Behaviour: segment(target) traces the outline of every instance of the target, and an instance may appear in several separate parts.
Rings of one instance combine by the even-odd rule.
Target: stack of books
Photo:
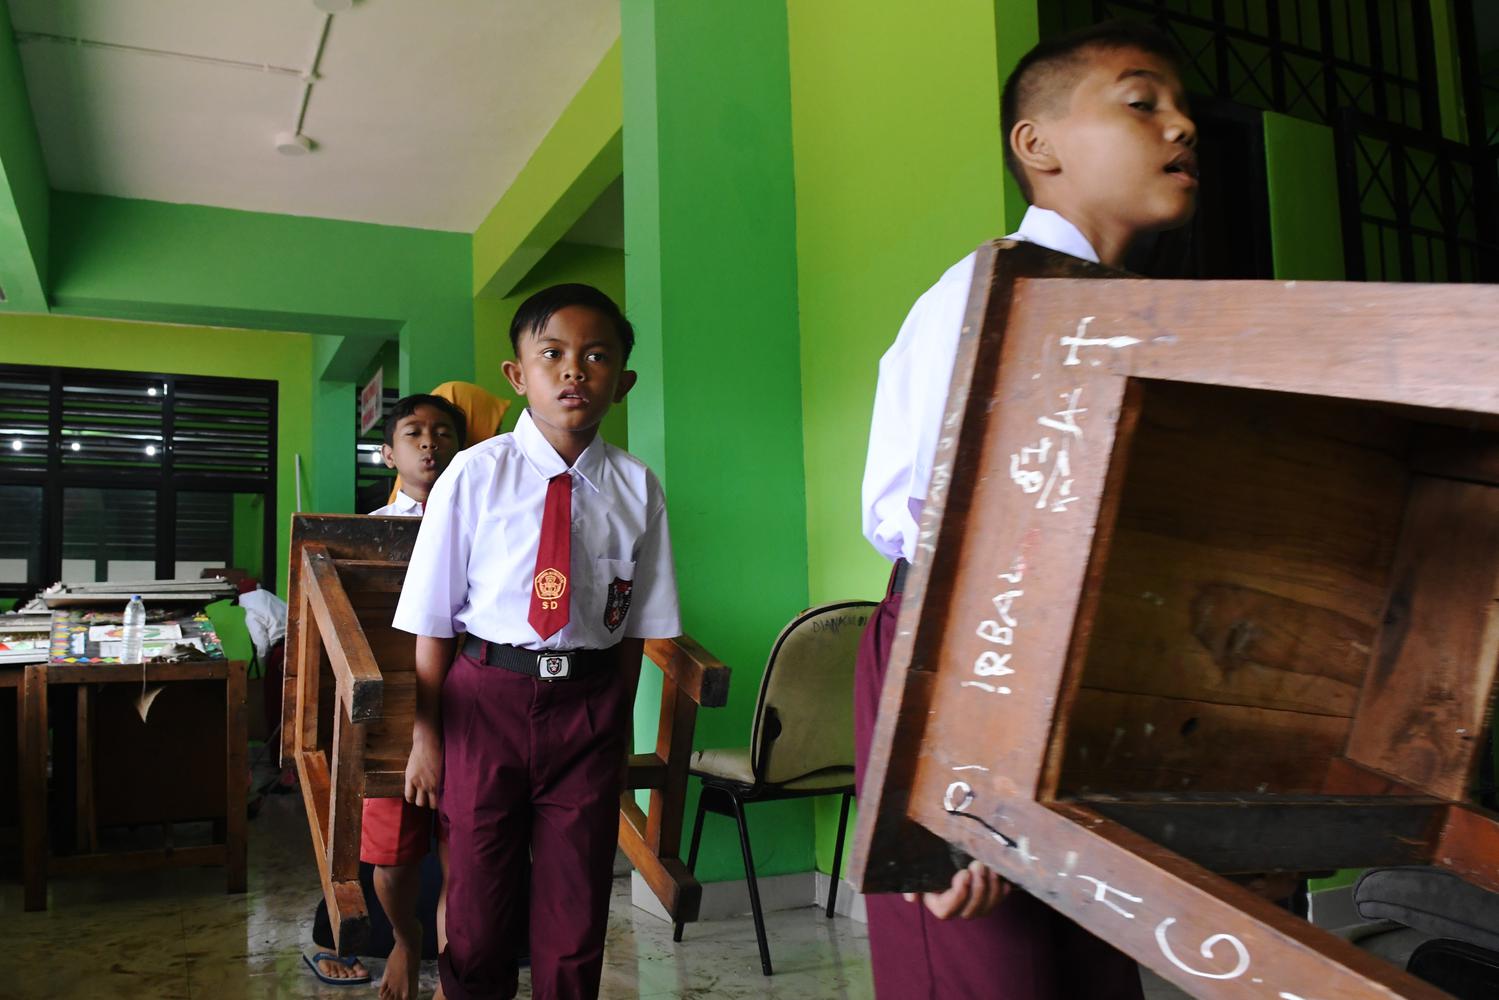
[[[207,579],[89,582],[58,582],[40,593],[39,598],[48,608],[118,608],[122,611],[125,604],[133,595],[139,595],[148,607],[170,604],[201,607],[222,599],[233,599],[237,594],[237,587],[221,578]]]
[[[51,615],[44,609],[38,612],[26,612],[0,613],[0,666],[46,662],[49,654],[51,627]]]

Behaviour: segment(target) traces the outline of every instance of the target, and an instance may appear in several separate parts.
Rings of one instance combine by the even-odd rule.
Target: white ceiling
[[[618,0],[359,0],[352,9],[333,16],[302,126],[317,151],[295,158],[274,148],[276,134],[294,129],[307,70],[325,17],[310,0],[8,0],[52,187],[63,190],[465,232],[476,229],[619,34]],[[78,45],[43,36],[84,39]]]

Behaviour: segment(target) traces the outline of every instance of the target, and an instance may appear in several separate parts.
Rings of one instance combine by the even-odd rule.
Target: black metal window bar
[[[1440,130],[1430,0],[1065,0],[1057,4],[1041,4],[1043,25],[1065,31],[1112,18],[1151,20],[1174,40],[1184,59],[1184,82],[1190,91],[1332,125],[1344,108],[1352,107],[1376,118],[1435,133]]]
[[[0,598],[22,598],[71,573],[87,579],[165,579],[204,565],[236,566],[259,573],[268,590],[276,585],[269,577],[275,565],[277,385],[268,381],[0,365],[0,507]]]
[[[1346,267],[1349,279],[1382,281],[1465,282],[1499,280],[1499,253],[1493,195],[1495,162],[1492,148],[1454,142],[1369,118],[1349,110],[1335,129]]]

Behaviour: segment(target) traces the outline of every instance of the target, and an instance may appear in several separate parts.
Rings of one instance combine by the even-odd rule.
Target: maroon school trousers
[[[442,986],[448,1000],[507,1000],[515,995],[528,906],[533,995],[537,998],[592,998],[598,994],[612,881],[623,760],[631,710],[629,686],[622,671],[606,670],[578,680],[544,681],[458,655],[442,689],[444,780],[439,802],[449,848],[447,917],[448,945],[438,960]]]
[[[979,1000],[1140,1000],[1142,994],[1137,966],[1133,961],[1029,895],[1013,888],[993,912],[979,919],[938,921],[920,902],[908,903],[898,894],[871,894],[865,897],[876,995],[893,1000],[945,1000],[958,997]],[[855,679],[856,784],[861,787],[901,603],[892,573],[890,589],[870,619],[860,642]]]

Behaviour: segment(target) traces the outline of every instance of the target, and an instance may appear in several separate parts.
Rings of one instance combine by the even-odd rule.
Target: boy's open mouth
[[[589,397],[574,390],[565,390],[557,396],[559,401],[565,405],[586,405]]]
[[[1195,152],[1189,150],[1179,154],[1164,167],[1166,173],[1176,175],[1195,183],[1198,179],[1198,162]]]

